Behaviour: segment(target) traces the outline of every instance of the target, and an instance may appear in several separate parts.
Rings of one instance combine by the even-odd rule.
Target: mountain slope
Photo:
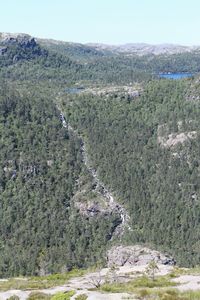
[[[187,101],[186,92],[190,85],[190,81],[162,81],[151,82],[144,90],[141,96],[133,100],[125,97],[118,97],[110,95],[110,97],[78,96],[72,99],[69,106],[69,96],[62,104],[66,106],[65,111],[70,121],[85,137],[89,154],[94,167],[102,180],[109,188],[115,192],[116,198],[128,211],[130,218],[130,225],[132,229],[125,237],[125,241],[143,243],[147,242],[168,251],[174,256],[178,263],[185,266],[199,264],[200,258],[198,249],[200,226],[199,222],[200,202],[200,183],[199,172],[200,162],[199,158],[200,140],[200,127],[199,123],[200,113],[200,106],[198,101]]]
[[[97,215],[95,219],[80,214],[75,205],[73,198],[78,189],[77,182],[81,176],[86,185],[90,183],[88,173],[83,164],[81,152],[81,141],[62,126],[59,116],[59,112],[54,104],[52,96],[46,91],[37,86],[37,91],[29,87],[16,86],[12,84],[0,89],[0,107],[1,111],[0,128],[1,141],[0,166],[0,182],[1,198],[0,221],[0,276],[31,274],[43,274],[51,272],[58,272],[78,266],[83,267],[94,263],[98,260],[102,260],[106,245],[109,240],[116,225],[118,216],[114,214]],[[89,198],[95,197],[95,192]]]
[[[102,57],[112,55],[112,52],[111,52],[107,50],[99,50],[94,48],[87,45],[76,43],[65,42],[53,40],[43,39],[37,39],[38,43],[49,50],[69,57],[72,59],[83,62],[89,61]]]
[[[154,247],[166,250],[173,254],[178,262],[183,265],[196,265],[200,262],[199,250],[199,198],[200,194],[199,177],[199,131],[199,99],[200,91],[198,78],[182,80],[177,82],[152,78],[152,73],[160,71],[199,71],[199,53],[195,52],[164,56],[140,56],[109,55],[87,58],[87,54],[77,62],[78,52],[61,55],[61,50],[43,48],[32,38],[22,35],[15,37],[2,35],[1,47],[8,47],[0,56],[1,67],[0,72],[0,135],[1,139],[0,164],[0,187],[1,191],[0,212],[0,276],[7,276],[25,274],[40,274],[56,272],[76,267],[85,267],[105,260],[105,250],[114,243],[122,242],[126,244],[149,243]],[[128,87],[139,81],[142,87],[136,97],[132,97],[125,91],[117,93],[115,88],[124,84]],[[114,235],[125,216],[129,216],[127,229],[122,232],[120,239]],[[83,85],[89,88],[81,94],[68,94],[69,89]],[[99,93],[89,93],[97,86]],[[112,196],[115,201],[115,208],[111,204]],[[105,198],[109,198],[111,203],[106,203]],[[13,59],[18,54],[19,59]]]

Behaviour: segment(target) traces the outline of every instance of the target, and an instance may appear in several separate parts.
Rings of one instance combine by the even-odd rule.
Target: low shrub
[[[87,300],[88,298],[88,296],[84,294],[81,294],[79,295],[74,299],[79,300]]]
[[[41,292],[32,292],[29,296],[27,300],[50,300],[51,298],[51,296]]]
[[[51,299],[52,300],[70,300],[73,295],[75,295],[75,292],[74,291],[71,291],[67,292],[63,292],[65,293],[60,292],[54,295]]]
[[[20,300],[20,298],[16,295],[14,295],[10,297],[6,300]]]

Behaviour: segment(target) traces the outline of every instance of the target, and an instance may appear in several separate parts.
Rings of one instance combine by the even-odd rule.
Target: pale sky
[[[171,43],[187,45],[200,45],[200,0],[0,0],[0,32],[23,32],[37,37],[50,38],[60,40],[84,43],[91,42],[114,44],[134,43],[141,42],[156,44],[163,43]]]

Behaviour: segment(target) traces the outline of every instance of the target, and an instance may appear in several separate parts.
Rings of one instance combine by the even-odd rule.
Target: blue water
[[[158,76],[161,78],[172,79],[177,80],[179,79],[192,77],[194,75],[191,73],[170,73],[168,74],[164,73],[160,73]]]
[[[84,87],[70,87],[72,88],[67,88],[65,91],[70,94],[77,94],[84,90]]]

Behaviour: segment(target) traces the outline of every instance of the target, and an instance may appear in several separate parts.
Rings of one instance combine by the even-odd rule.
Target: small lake
[[[84,87],[69,87],[71,88],[66,88],[65,91],[66,93],[73,94],[77,94],[83,91],[84,89]]]
[[[184,78],[189,78],[193,76],[195,74],[189,73],[160,73],[158,76],[161,78],[172,79],[176,80]]]

